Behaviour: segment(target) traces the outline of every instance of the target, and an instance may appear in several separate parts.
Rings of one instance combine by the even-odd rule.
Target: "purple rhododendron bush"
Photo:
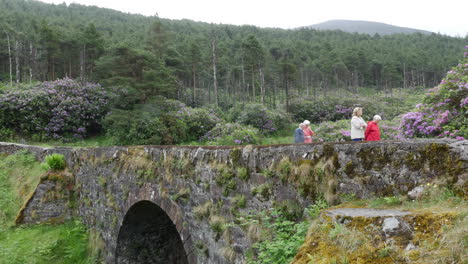
[[[468,139],[468,52],[465,52],[463,62],[458,65],[448,72],[446,76],[439,85],[429,90],[421,104],[416,105],[416,111],[405,113],[402,117],[399,129],[400,131],[399,138],[429,137],[445,137],[460,140]],[[468,45],[464,48],[468,51]]]
[[[23,85],[10,88],[0,93],[0,139],[8,139],[16,135],[30,137],[35,140],[41,140],[49,138],[58,139],[80,139],[85,137],[92,133],[98,132],[101,128],[101,121],[110,109],[110,102],[113,93],[107,91],[98,84],[90,83],[86,83],[82,84],[74,80],[68,78],[64,79],[27,86]]]

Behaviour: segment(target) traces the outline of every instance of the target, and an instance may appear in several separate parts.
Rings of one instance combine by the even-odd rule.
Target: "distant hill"
[[[373,35],[377,33],[381,35],[386,35],[402,33],[405,34],[420,33],[429,35],[433,32],[428,31],[410,28],[394,26],[389,24],[368,21],[350,20],[330,20],[325,22],[309,26],[307,28],[312,28],[320,30],[341,30],[345,32],[352,32],[363,33]]]

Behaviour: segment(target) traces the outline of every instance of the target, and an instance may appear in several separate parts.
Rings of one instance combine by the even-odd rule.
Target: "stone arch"
[[[118,234],[116,252],[116,263],[120,264],[133,263],[148,263],[187,264],[192,263],[187,255],[192,252],[187,252],[178,229],[167,213],[159,206],[152,201],[142,200],[132,205],[127,212],[124,218]]]

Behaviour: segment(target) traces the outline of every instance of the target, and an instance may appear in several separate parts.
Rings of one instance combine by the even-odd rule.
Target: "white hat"
[[[306,120],[303,122],[303,124],[308,125],[310,125],[310,121]]]
[[[379,115],[375,115],[373,118],[374,121],[381,120],[382,120],[381,116]]]

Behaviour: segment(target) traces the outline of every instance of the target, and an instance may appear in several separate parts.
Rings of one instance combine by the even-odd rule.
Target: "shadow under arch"
[[[145,200],[138,202],[131,206],[125,216],[118,235],[116,251],[116,263],[121,264],[133,264],[137,263],[142,264],[150,263],[155,264],[189,264],[184,246],[176,227],[167,214],[161,207],[150,201]]]

